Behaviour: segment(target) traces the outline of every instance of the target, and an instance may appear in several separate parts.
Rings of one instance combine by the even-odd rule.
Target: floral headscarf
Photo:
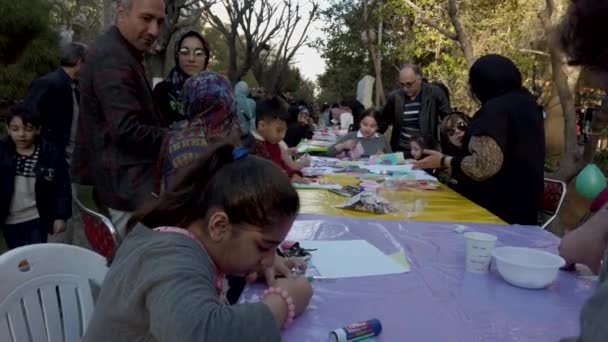
[[[190,120],[196,118],[200,118],[205,128],[205,133],[208,141],[228,136],[227,135],[235,129],[241,129],[236,114],[236,103],[231,84],[224,76],[215,72],[205,71],[190,78],[185,82],[182,94],[182,102],[184,106],[184,115]]]

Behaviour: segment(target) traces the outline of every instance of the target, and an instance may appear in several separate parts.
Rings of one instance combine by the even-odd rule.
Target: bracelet
[[[282,326],[283,330],[284,329],[288,328],[292,323],[295,317],[295,305],[293,301],[293,298],[289,295],[287,291],[279,287],[270,287],[264,291],[262,295],[262,299],[264,299],[268,296],[272,294],[276,294],[282,297],[287,305],[288,313],[287,311],[287,316]]]

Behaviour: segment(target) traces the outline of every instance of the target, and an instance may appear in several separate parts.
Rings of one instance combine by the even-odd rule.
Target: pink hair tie
[[[282,328],[287,329],[292,323],[295,317],[295,305],[293,299],[286,290],[279,287],[270,287],[264,291],[262,295],[262,299],[265,299],[269,295],[276,294],[282,297],[287,305],[288,310],[286,319],[283,323]]]

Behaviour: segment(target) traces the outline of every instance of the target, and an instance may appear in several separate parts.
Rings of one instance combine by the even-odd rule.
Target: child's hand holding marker
[[[257,281],[259,277],[264,277],[269,286],[275,286],[278,277],[291,278],[296,278],[305,274],[307,266],[306,261],[302,258],[293,257],[287,258],[276,256],[273,266],[269,268],[248,274],[246,277],[247,282],[251,283]]]

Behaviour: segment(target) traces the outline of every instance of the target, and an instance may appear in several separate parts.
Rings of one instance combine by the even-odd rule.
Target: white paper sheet
[[[329,189],[338,190],[342,189],[342,186],[338,184],[332,184],[334,183],[328,184],[324,184],[314,183],[306,184],[294,183],[293,185],[295,189]]]
[[[359,167],[367,169],[371,172],[374,173],[379,173],[383,171],[392,172],[408,172],[408,173],[413,171],[412,166],[411,164],[406,164],[402,165],[362,165]]]
[[[371,173],[380,174],[384,171],[389,172],[393,172],[399,174],[406,174],[413,175],[416,180],[424,180],[437,181],[437,178],[430,175],[424,171],[419,169],[414,170],[412,164],[406,164],[404,165],[362,165],[359,167],[369,170]]]
[[[308,249],[318,249],[311,252],[312,256],[310,262],[323,278],[344,278],[370,276],[376,276],[409,272],[409,267],[406,267],[385,254],[365,240],[336,240],[334,241],[299,241],[302,247]]]

